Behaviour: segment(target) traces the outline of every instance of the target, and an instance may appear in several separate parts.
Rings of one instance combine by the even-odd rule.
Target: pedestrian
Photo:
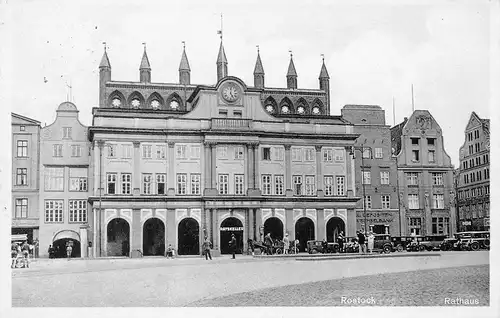
[[[328,244],[326,240],[327,239],[323,239],[322,244],[322,251],[323,249],[322,253],[324,254],[328,252]]]
[[[232,259],[235,259],[235,256],[237,244],[236,239],[234,234],[232,234],[231,237],[231,241],[229,243],[232,254]]]
[[[29,268],[29,255],[30,245],[25,241],[22,246],[22,251],[24,267]]]
[[[267,255],[272,255],[272,248],[273,242],[270,233],[267,233],[264,239],[264,244],[266,247],[267,251]]]
[[[11,244],[11,268],[15,268],[17,264],[16,265],[17,261],[18,249],[18,244],[14,242],[14,243]]]
[[[373,232],[370,231],[368,235],[368,249],[369,253],[372,253],[374,246],[374,241],[375,237]]]
[[[69,242],[66,243],[67,247],[66,245],[66,250],[67,260],[69,261],[71,257],[72,251],[72,244]]]
[[[174,249],[170,243],[167,249],[166,254],[167,258],[172,258],[173,260],[174,256]]]
[[[366,252],[365,237],[365,236],[362,231],[358,231],[358,235],[357,233],[358,239],[359,249],[359,253],[364,253]]]
[[[343,231],[340,231],[340,232],[337,237],[337,241],[339,248],[339,252],[342,253],[343,253],[343,244],[344,238]]]
[[[211,251],[211,243],[207,236],[203,244],[204,252],[207,261],[209,257],[211,261],[212,260]]]
[[[288,253],[290,246],[290,242],[288,237],[288,233],[286,233],[284,239],[283,238],[284,248],[284,254],[288,254]]]
[[[248,244],[248,252],[251,252],[252,256],[256,255],[254,253],[254,251],[255,249],[253,240],[250,237],[247,242]]]
[[[52,245],[49,245],[48,249],[49,257],[50,259],[54,258],[54,247],[53,249]]]

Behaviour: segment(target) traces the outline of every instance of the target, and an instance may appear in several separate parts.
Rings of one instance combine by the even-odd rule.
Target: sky
[[[98,106],[98,66],[103,54],[103,41],[107,42],[113,80],[138,81],[144,41],[152,69],[152,82],[178,82],[178,69],[184,40],[191,69],[191,84],[216,84],[216,61],[220,40],[217,32],[221,27],[221,12],[223,16],[224,43],[230,75],[238,77],[253,86],[253,74],[258,44],[265,73],[266,87],[286,87],[286,75],[291,49],[298,76],[298,88],[319,88],[318,78],[323,54],[330,77],[332,115],[340,115],[341,108],[347,104],[362,104],[379,105],[386,110],[386,123],[391,126],[410,116],[412,111],[411,87],[413,83],[415,109],[428,109],[444,131],[445,148],[454,165],[458,164],[459,148],[465,140],[464,131],[472,110],[485,119],[490,117],[491,92],[492,3],[487,1],[461,3],[440,1],[414,3],[407,1],[338,2],[332,1],[292,1],[282,2],[260,1],[121,1],[117,2],[95,1],[25,0],[12,4],[13,0],[0,0],[12,10],[0,14],[0,26],[8,25],[7,46],[3,53],[9,63],[0,70],[0,75],[7,79],[12,111],[50,125],[54,120],[57,106],[68,99],[68,84],[72,86],[72,99],[80,111],[80,119],[85,126],[92,123],[91,109]],[[395,119],[393,115],[393,99],[395,106]]]

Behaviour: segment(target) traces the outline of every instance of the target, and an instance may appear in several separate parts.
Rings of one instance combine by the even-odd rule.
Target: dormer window
[[[118,98],[114,98],[112,101],[112,106],[115,107],[120,107],[121,105],[121,100]]]
[[[132,107],[135,108],[139,108],[140,104],[140,100],[138,99],[133,99],[131,102]]]
[[[305,108],[303,106],[299,106],[297,109],[297,113],[300,114],[304,114],[305,112]]]
[[[315,107],[312,109],[312,113],[316,115],[320,114],[320,110],[319,107]]]
[[[160,105],[160,102],[157,100],[153,100],[151,103],[152,110],[153,109],[155,110],[159,109]]]
[[[179,107],[179,102],[175,100],[172,100],[170,103],[170,108],[174,110],[177,110]]]

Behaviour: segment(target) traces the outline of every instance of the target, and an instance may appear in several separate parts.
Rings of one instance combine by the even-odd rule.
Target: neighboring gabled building
[[[392,145],[397,155],[397,159],[401,209],[405,219],[402,223],[402,235],[431,235],[435,234],[452,235],[456,230],[456,218],[454,204],[454,189],[453,168],[450,157],[445,151],[442,130],[428,110],[415,110],[409,119],[405,118],[402,123],[391,128],[391,135]]]
[[[34,240],[38,239],[39,221],[40,212],[38,204],[40,183],[39,174],[39,158],[40,136],[40,122],[18,114],[12,113],[12,158],[12,234],[26,234],[30,243]]]
[[[473,111],[465,129],[465,139],[464,143],[460,148],[460,164],[456,175],[459,228],[460,231],[469,231],[490,230],[490,225],[489,221],[490,215],[490,120],[481,118]]]

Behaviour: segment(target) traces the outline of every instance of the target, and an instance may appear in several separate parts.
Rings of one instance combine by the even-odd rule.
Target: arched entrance
[[[188,217],[180,221],[178,227],[178,255],[200,255],[199,228],[199,224],[195,219]]]
[[[115,218],[110,221],[107,226],[107,256],[129,256],[130,250],[130,227],[127,221],[123,219],[119,218]]]
[[[267,235],[267,233],[271,233],[271,238],[274,240],[282,240],[284,235],[283,230],[283,224],[281,220],[276,217],[272,217],[267,219],[264,223],[264,235]]]
[[[154,255],[164,255],[165,251],[165,227],[164,222],[157,218],[150,218],[144,223],[143,228],[143,255],[147,256]]]
[[[345,235],[345,224],[343,220],[341,218],[337,217],[332,217],[334,218],[329,219],[326,226],[327,240],[329,242],[336,242],[337,237],[341,231],[344,232],[344,237]]]
[[[81,257],[81,252],[80,239],[79,234],[73,231],[68,230],[64,230],[56,234],[53,239],[52,246],[54,253],[55,258],[67,258],[66,249],[68,245],[72,245],[72,250],[71,257],[73,258],[77,257]]]
[[[237,245],[236,253],[241,254],[243,250],[243,225],[241,221],[237,218],[233,217],[228,217],[221,223],[220,230],[220,242],[221,254],[231,254],[232,252],[229,243],[231,240],[231,235],[235,234]]]
[[[295,228],[295,236],[296,240],[299,240],[299,251],[302,252],[306,251],[307,247],[307,241],[315,239],[315,226],[313,221],[307,217],[302,217],[296,221]]]

